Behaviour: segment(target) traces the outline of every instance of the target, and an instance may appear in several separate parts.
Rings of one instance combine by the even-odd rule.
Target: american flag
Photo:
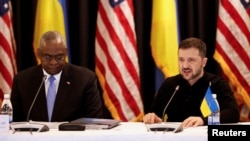
[[[103,93],[105,104],[111,113],[112,117],[123,121],[138,121],[142,120],[143,114],[143,107],[140,86],[139,72],[139,68],[137,52],[137,45],[135,32],[134,25],[134,12],[132,0],[99,0],[98,14],[97,21],[95,48],[96,70],[97,75],[104,93]]]
[[[3,98],[3,93],[10,93],[11,91],[12,84],[12,80],[16,72],[16,66],[15,57],[16,51],[14,38],[13,34],[12,19],[11,2],[8,0],[0,0],[0,48],[0,97],[1,95],[0,99]]]
[[[219,11],[217,23],[216,44],[216,48],[214,58],[219,62],[226,77],[230,83],[234,91],[236,99],[240,108],[241,112],[241,121],[250,121],[250,60],[250,0],[220,0],[219,7]]]

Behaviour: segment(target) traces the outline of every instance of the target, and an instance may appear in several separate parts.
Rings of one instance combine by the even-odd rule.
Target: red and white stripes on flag
[[[214,55],[215,59],[219,62],[225,75],[228,79],[235,93],[235,96],[239,105],[241,112],[241,121],[250,121],[250,76],[250,4],[249,0],[220,0],[219,11],[217,23],[216,46],[215,54]]]
[[[96,72],[103,90],[104,102],[111,114],[114,119],[118,119],[124,121],[141,121],[144,114],[143,109],[143,104],[141,95],[139,73],[139,69],[136,36],[134,26],[134,12],[132,0],[99,0],[95,45]]]
[[[13,32],[12,21],[12,15],[11,2],[8,0],[0,0],[0,7],[1,5],[0,12],[0,94],[3,98],[3,93],[10,93],[11,91],[12,84],[12,80],[16,72],[16,62],[15,56],[16,52],[15,43]]]

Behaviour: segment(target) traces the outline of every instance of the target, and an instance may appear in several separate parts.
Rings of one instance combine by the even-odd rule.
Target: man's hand
[[[200,126],[204,125],[204,122],[202,118],[200,117],[191,116],[189,117],[182,122],[182,126],[185,127],[193,127]]]
[[[143,122],[145,123],[148,123],[149,124],[162,122],[162,119],[158,117],[155,113],[150,113],[146,114],[143,118]]]

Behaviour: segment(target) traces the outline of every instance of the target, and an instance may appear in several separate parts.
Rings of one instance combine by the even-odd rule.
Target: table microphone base
[[[170,132],[177,133],[183,131],[183,127],[180,123],[176,123],[175,125],[175,123],[163,122],[161,123],[156,123],[150,124],[146,124],[146,126],[149,132],[150,131],[157,132],[155,131]]]
[[[47,125],[43,124],[36,123],[22,122],[14,122],[16,123],[11,123],[10,126],[11,130],[13,130],[15,132],[22,131],[37,132],[44,132],[49,131],[49,127]]]

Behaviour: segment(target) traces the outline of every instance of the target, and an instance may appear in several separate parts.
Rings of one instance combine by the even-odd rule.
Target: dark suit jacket
[[[78,118],[85,117],[89,117],[102,118],[103,114],[103,102],[101,96],[99,92],[97,80],[95,73],[84,67],[81,67],[70,64],[67,64],[62,72],[54,107],[52,118],[51,122],[52,121],[60,122],[61,121],[69,121],[74,120]],[[16,75],[13,80],[13,85],[11,95],[11,100],[13,108],[13,121],[26,121],[27,117],[28,111],[37,92],[42,81],[43,76],[42,67],[41,65],[38,65],[23,71]],[[48,121],[48,117],[47,110],[45,88],[44,83],[41,89],[30,113],[29,120],[38,121]]]

